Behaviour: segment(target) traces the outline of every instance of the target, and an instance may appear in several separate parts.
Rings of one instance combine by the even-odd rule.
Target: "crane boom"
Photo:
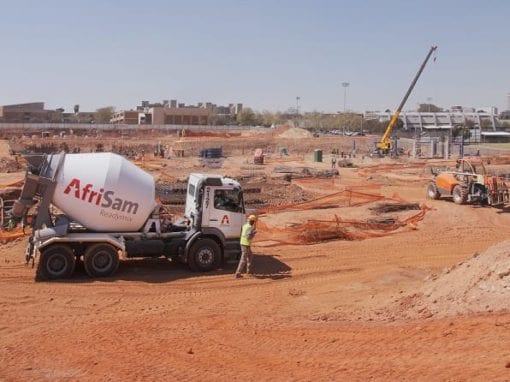
[[[437,48],[437,46],[432,46],[429,51],[426,57],[418,71],[415,76],[408,90],[390,121],[381,139],[377,144],[376,147],[379,152],[386,154],[390,151],[391,147],[391,142],[389,138],[392,131],[397,122],[401,112],[419,78],[432,54]]]

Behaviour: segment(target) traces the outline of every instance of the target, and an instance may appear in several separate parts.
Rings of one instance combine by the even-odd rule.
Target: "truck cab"
[[[219,175],[201,174],[193,173],[189,176],[185,213],[186,217],[190,219],[193,227],[200,230],[213,231],[218,230],[227,239],[238,239],[242,225],[244,221],[245,213],[242,188],[238,182],[232,179],[223,177]]]

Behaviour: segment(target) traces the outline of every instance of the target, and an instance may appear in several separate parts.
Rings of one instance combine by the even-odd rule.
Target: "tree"
[[[256,125],[257,120],[255,112],[250,108],[245,106],[237,116],[237,121],[240,125],[247,126],[251,126]]]
[[[216,112],[211,112],[208,117],[208,124],[211,125],[218,125],[219,116],[218,115]]]
[[[470,129],[465,126],[467,125],[457,125],[453,127],[452,132],[452,137],[455,138],[461,136],[462,136],[464,140],[466,140],[470,138],[471,134]]]
[[[419,104],[418,111],[419,112],[432,112],[434,113],[443,111],[443,109],[433,104],[427,103],[422,103],[424,104]]]
[[[475,128],[475,122],[472,120],[470,120],[466,119],[464,125],[466,129],[470,130]]]
[[[265,110],[261,112],[255,112],[255,116],[256,124],[261,125],[266,127],[270,127],[270,126],[284,123],[287,120],[283,116],[281,112],[275,112],[275,113]]]
[[[377,119],[364,119],[363,122],[363,131],[364,133],[373,134],[383,134],[388,126],[388,122],[382,122]]]
[[[106,106],[108,107],[104,107],[96,109],[96,111],[94,115],[94,119],[96,123],[104,124],[108,124],[113,116],[115,109],[113,106]]]

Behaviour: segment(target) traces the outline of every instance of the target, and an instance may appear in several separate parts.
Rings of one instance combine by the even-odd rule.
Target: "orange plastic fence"
[[[336,214],[329,219],[309,219],[303,223],[285,227],[270,226],[262,220],[258,220],[256,242],[266,246],[271,246],[285,244],[312,244],[330,240],[360,240],[391,235],[402,232],[416,229],[416,224],[423,219],[426,213],[430,208],[423,204],[418,211],[410,216],[408,211],[405,218],[397,218],[393,212],[390,219],[378,219],[373,216],[364,220],[344,219]],[[300,211],[330,208],[359,207],[377,202],[394,203],[406,203],[403,199],[396,194],[391,197],[348,189],[309,201],[301,203],[268,207],[257,211],[261,216],[290,211]]]
[[[24,183],[24,179],[22,179],[6,184],[0,184],[0,189],[11,187],[19,187],[23,185]]]
[[[0,230],[0,243],[4,244],[8,242],[13,241],[24,236],[29,234],[28,232],[24,234],[22,228],[19,227],[8,231]]]

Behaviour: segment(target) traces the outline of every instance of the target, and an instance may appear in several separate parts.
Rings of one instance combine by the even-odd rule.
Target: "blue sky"
[[[502,0],[425,1],[369,0],[365,1],[291,0],[142,1],[0,0],[1,59],[0,64],[0,104],[36,101],[45,101],[47,108],[63,107],[69,112],[76,103],[85,111],[112,104],[119,109],[135,107],[142,100],[176,99],[184,103],[211,102],[222,104],[241,102],[258,110],[285,110],[296,105],[296,96],[300,97],[300,110],[333,112],[343,110],[344,92],[340,83],[349,82],[346,100],[347,109],[358,111],[395,109],[431,45],[438,45],[437,60],[427,66],[405,108],[409,110],[431,98],[433,103],[447,108],[453,105],[507,107],[507,95],[510,91],[510,1]]]

